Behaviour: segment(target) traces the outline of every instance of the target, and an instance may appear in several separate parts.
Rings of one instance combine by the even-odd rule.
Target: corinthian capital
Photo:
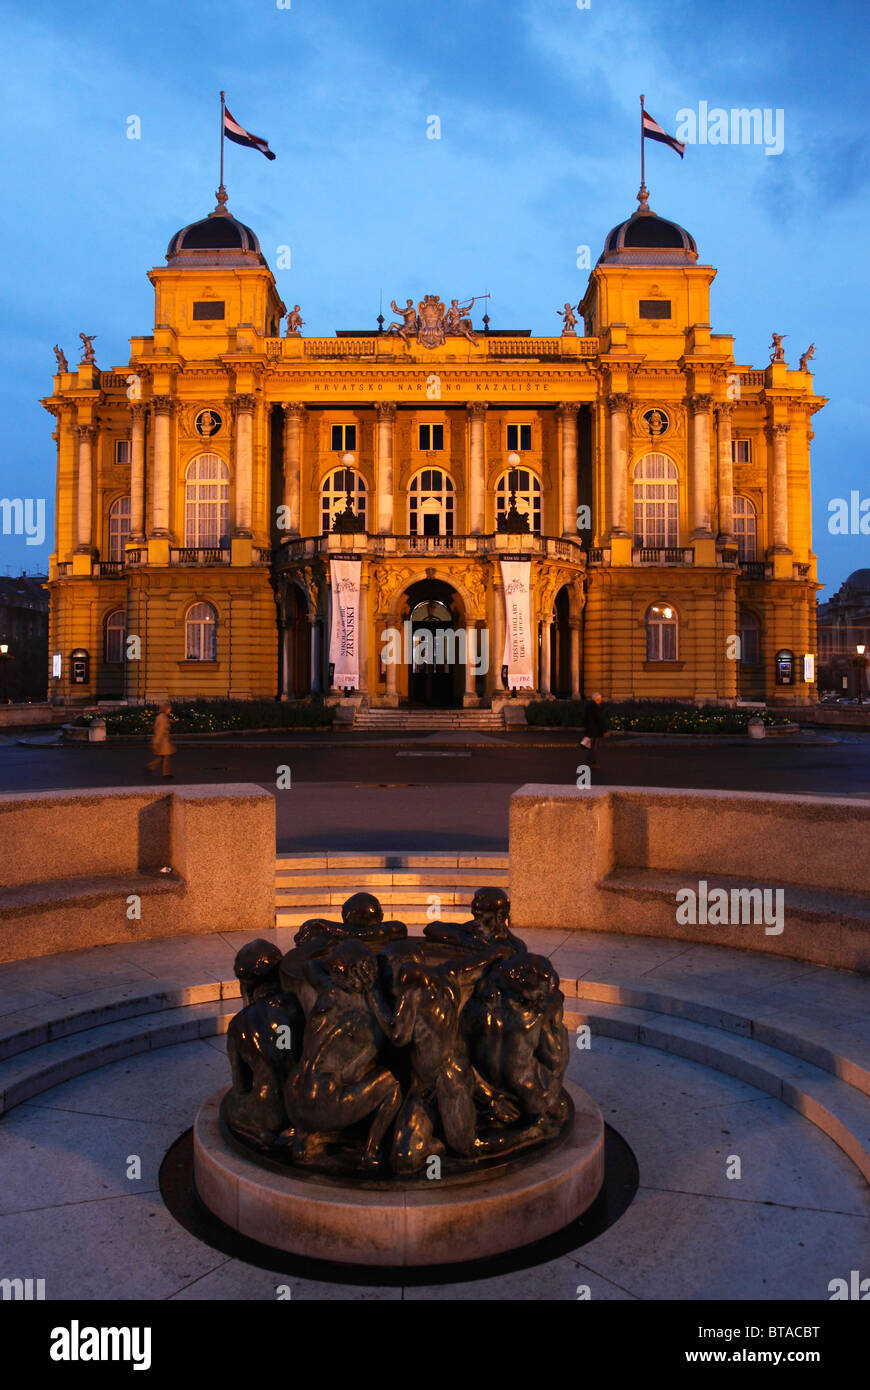
[[[607,407],[610,413],[614,414],[627,411],[630,403],[630,393],[620,392],[608,394],[605,399]]]
[[[390,423],[394,420],[397,407],[395,402],[376,402],[375,407],[376,417],[379,424],[385,422]]]
[[[129,408],[132,419],[134,423],[142,422],[146,419],[148,407],[143,401],[135,401],[130,404]]]
[[[784,439],[791,427],[789,423],[776,423],[765,426],[765,433],[769,442],[773,442],[779,438]]]
[[[579,411],[579,402],[561,402],[558,407],[559,413],[563,421],[576,419]]]
[[[156,395],[152,397],[151,403],[156,415],[172,415],[176,407],[175,399],[169,395]]]
[[[306,412],[306,406],[298,402],[282,402],[282,408],[286,419],[296,419],[301,420],[304,416]]]
[[[726,401],[717,403],[716,411],[718,419],[721,421],[729,420],[735,408],[735,401]]]
[[[469,419],[473,421],[484,421],[488,407],[488,403],[484,402],[476,401],[467,403],[466,409]]]
[[[251,413],[255,410],[257,402],[257,397],[251,393],[241,393],[235,396],[234,401],[235,407],[238,413]]]
[[[82,442],[93,442],[97,434],[97,426],[89,422],[89,424],[77,424],[75,428]]]
[[[711,394],[707,393],[697,393],[690,396],[690,404],[694,415],[707,414],[711,407],[713,398]]]

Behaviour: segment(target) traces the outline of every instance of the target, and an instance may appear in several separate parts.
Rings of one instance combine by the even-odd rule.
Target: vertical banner
[[[507,683],[509,688],[534,688],[533,650],[530,607],[530,561],[514,561],[500,560],[504,590],[505,612],[505,647],[503,663],[508,669]]]
[[[359,642],[361,561],[330,558],[330,569],[332,609],[329,655],[329,662],[335,668],[332,683],[335,688],[359,688]]]

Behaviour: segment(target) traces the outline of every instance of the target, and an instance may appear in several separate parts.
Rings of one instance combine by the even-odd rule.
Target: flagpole
[[[645,185],[645,148],[644,125],[643,120],[645,95],[640,93],[640,112],[641,116],[640,127],[641,165],[641,182],[639,192],[637,196],[640,207],[644,208],[648,201],[648,192]]]
[[[217,196],[218,206],[218,210],[222,210],[227,201],[227,196],[224,184],[224,146],[225,124],[225,94],[222,90],[220,93],[221,109],[221,131],[220,154],[220,179],[219,188]]]

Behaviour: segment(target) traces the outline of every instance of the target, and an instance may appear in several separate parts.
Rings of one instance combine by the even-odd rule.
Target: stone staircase
[[[380,900],[386,916],[420,928],[434,917],[461,921],[469,919],[472,894],[481,886],[508,887],[508,853],[470,854],[455,851],[443,853],[339,853],[278,855],[276,866],[276,927],[294,927],[316,915],[340,921],[340,909],[345,900],[357,891],[370,891]]]
[[[481,731],[497,734],[506,731],[502,712],[483,709],[438,709],[388,708],[370,709],[356,710],[353,729],[386,733],[400,732]]]

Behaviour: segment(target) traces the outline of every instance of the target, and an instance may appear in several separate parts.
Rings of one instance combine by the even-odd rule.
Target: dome
[[[862,568],[852,573],[845,582],[848,587],[859,592],[870,592],[870,569],[866,568]]]
[[[222,205],[205,218],[190,224],[179,231],[172,237],[167,248],[166,259],[169,265],[228,265],[265,264],[257,237],[250,228],[231,215]]]
[[[643,204],[628,219],[614,227],[608,235],[599,263],[619,262],[625,264],[648,265],[675,265],[696,263],[698,259],[697,246],[692,236],[678,224],[660,217]]]

